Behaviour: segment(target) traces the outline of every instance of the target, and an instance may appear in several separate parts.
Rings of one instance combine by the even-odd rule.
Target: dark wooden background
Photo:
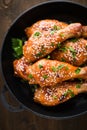
[[[10,112],[3,107],[1,100],[0,103],[0,130],[87,130],[87,114],[79,117],[73,118],[75,119],[61,120],[62,121],[50,119],[45,119],[41,117],[39,117],[28,111],[24,111],[19,113],[14,113]],[[21,13],[25,10],[34,5],[41,2],[45,1],[47,0],[0,0],[0,49],[1,47],[3,38],[5,33],[8,29],[14,19]],[[71,0],[77,2],[78,2],[84,5],[87,5],[87,0]],[[1,74],[0,76],[0,93],[4,84],[2,80]],[[13,99],[8,95],[7,96],[9,102],[15,103],[15,100]]]

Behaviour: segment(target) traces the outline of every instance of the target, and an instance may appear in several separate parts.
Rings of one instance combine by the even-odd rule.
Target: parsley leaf
[[[43,68],[43,65],[39,64],[39,67],[40,69]]]
[[[57,69],[59,70],[63,68],[64,66],[64,64],[62,64],[58,66]]]
[[[52,66],[52,71],[55,72],[57,71],[57,68],[54,66]]]
[[[34,77],[32,76],[34,75],[30,74],[27,76],[31,79]]]
[[[81,68],[79,66],[75,71],[76,74],[79,74],[81,70]]]
[[[35,32],[34,35],[34,37],[37,37],[41,35],[41,33],[39,32]]]
[[[43,75],[43,78],[46,79],[48,78],[48,75]]]
[[[81,86],[82,85],[78,84],[77,83],[76,88],[80,88]]]
[[[13,53],[14,57],[18,59],[23,55],[23,41],[21,39],[17,38],[12,38],[12,48],[14,52]]]

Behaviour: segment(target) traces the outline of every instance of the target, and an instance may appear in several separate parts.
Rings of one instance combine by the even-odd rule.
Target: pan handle
[[[6,100],[6,95],[5,95],[7,91],[8,93],[8,90],[5,86],[2,88],[1,95],[1,100],[5,108],[11,112],[20,112],[25,110],[26,108],[22,105],[21,104],[17,107],[15,107],[9,104]]]

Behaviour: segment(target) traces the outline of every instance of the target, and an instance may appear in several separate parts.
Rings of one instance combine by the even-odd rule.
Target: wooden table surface
[[[0,130],[46,130],[44,129],[49,130],[87,130],[87,114],[79,117],[73,118],[75,119],[61,120],[62,121],[50,119],[45,119],[41,117],[39,117],[35,115],[29,111],[25,111],[18,113],[14,113],[10,112],[3,107],[1,100],[0,103]],[[46,1],[44,0],[0,0],[0,46],[1,48],[3,38],[5,33],[8,29],[11,24],[16,17],[25,10],[34,5],[41,2]],[[87,5],[87,0],[71,0],[77,2],[78,2],[84,5]],[[0,77],[0,92],[2,88],[4,84],[4,83],[1,76]],[[14,99],[10,99],[12,98],[8,96],[10,95],[7,95],[8,100],[13,103],[14,101],[15,103]]]

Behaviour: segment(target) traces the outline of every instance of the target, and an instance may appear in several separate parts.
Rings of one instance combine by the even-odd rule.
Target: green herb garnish
[[[55,31],[56,30],[51,30],[50,33],[52,35],[54,35]]]
[[[79,66],[75,71],[76,74],[79,74],[81,70],[81,68]]]
[[[69,67],[67,66],[64,68],[67,70],[69,70]]]
[[[43,65],[39,64],[39,67],[40,69],[43,68]]]
[[[74,92],[70,89],[68,89],[68,92],[72,98],[73,97],[75,96]]]
[[[54,25],[53,29],[56,30],[60,30],[62,28],[60,26]]]
[[[57,43],[57,48],[59,49],[61,47],[61,43]]]
[[[53,99],[57,99],[58,97],[55,95],[53,95]]]
[[[53,66],[52,67],[52,71],[55,72],[57,71],[57,68]]]
[[[56,68],[59,70],[63,68],[64,67],[63,63],[62,65],[60,65]]]
[[[30,74],[27,76],[31,79],[34,77],[32,76],[34,75]]]
[[[41,33],[39,32],[35,32],[34,35],[34,37],[37,37],[41,35]]]
[[[47,59],[50,59],[51,58],[49,54],[47,57]]]
[[[69,50],[72,52],[76,52],[76,50],[72,47],[70,45]]]
[[[74,97],[75,96],[74,92],[70,89],[68,89],[64,94],[65,97],[68,96],[69,93],[71,97]]]
[[[38,52],[36,55],[36,57],[38,57],[42,56],[42,52]]]
[[[48,78],[48,75],[43,75],[43,78],[46,79]]]
[[[66,36],[62,33],[59,35],[62,37]]]
[[[73,58],[75,58],[76,54],[76,50],[72,47],[70,45],[69,49],[72,54]]]
[[[23,41],[21,39],[17,38],[12,38],[12,48],[14,52],[13,53],[14,57],[18,59],[21,57],[22,57],[23,53]]]
[[[64,46],[65,47],[59,48],[60,51],[65,52],[66,52],[68,48]]]
[[[81,88],[81,86],[82,85],[78,84],[77,83],[76,88]]]

